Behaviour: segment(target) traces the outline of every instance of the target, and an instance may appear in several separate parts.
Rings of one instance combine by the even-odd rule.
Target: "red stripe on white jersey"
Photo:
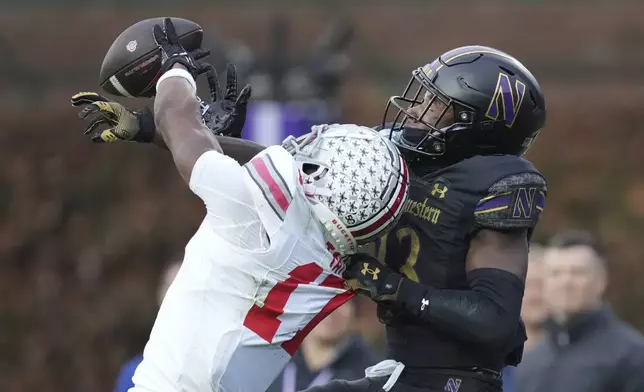
[[[250,161],[250,163],[261,179],[267,186],[272,197],[283,212],[286,212],[291,198],[287,195],[288,190],[286,189],[281,178],[277,178],[272,174],[267,165],[266,159],[262,156],[260,156]],[[273,165],[269,162],[267,163],[275,170]]]
[[[299,284],[309,284],[319,277],[323,271],[321,267],[314,263],[299,266],[291,271],[288,278],[282,282],[278,282],[269,292],[262,307],[253,304],[244,321],[244,325],[270,344],[275,336],[281,323],[278,317],[284,313],[284,309],[290,296]]]
[[[291,355],[294,355],[304,339],[321,321],[338,308],[347,302],[355,296],[355,293],[350,291],[345,291],[345,292],[338,294],[329,300],[325,306],[311,320],[305,327],[297,332],[293,338],[283,343],[282,344],[282,348]],[[344,288],[343,284],[344,280],[330,274],[320,285],[321,286],[343,289]]]

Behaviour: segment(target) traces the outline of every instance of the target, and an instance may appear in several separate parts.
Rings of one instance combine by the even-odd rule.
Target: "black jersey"
[[[479,229],[505,230],[526,229],[531,234],[544,207],[546,195],[546,184],[544,179],[531,163],[518,156],[477,156],[420,177],[412,175],[409,198],[397,226],[376,244],[379,259],[411,280],[440,289],[468,289],[465,266],[470,241]],[[414,318],[391,312],[379,306],[379,315],[386,320],[389,356],[411,367],[457,368],[480,367],[499,369],[504,365],[518,362],[525,337],[523,325],[518,323],[516,338],[505,347],[483,347],[474,343],[457,340],[446,331],[441,331]]]

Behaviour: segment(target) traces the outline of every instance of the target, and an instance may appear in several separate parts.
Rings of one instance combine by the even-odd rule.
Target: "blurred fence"
[[[287,15],[293,24],[293,54],[303,52],[331,18],[342,12],[356,23],[356,38],[350,51],[354,63],[341,97],[345,121],[377,125],[389,94],[401,92],[413,68],[428,62],[445,50],[468,44],[484,44],[502,49],[521,59],[541,81],[549,107],[548,127],[528,155],[549,179],[549,199],[536,239],[543,240],[555,230],[572,225],[595,230],[608,247],[612,274],[610,296],[619,314],[644,329],[644,291],[639,274],[644,272],[644,128],[644,2],[612,2],[506,1],[444,3],[420,1],[372,2],[306,2],[290,8],[287,1],[219,3],[204,8],[201,1],[181,1],[181,8],[157,8],[158,4],[176,5],[167,1],[124,2],[36,1],[0,2],[0,354],[0,391],[108,391],[120,364],[143,345],[156,310],[154,286],[163,262],[181,250],[202,217],[202,207],[181,182],[168,155],[150,146],[132,145],[95,146],[82,136],[83,127],[68,101],[73,92],[95,90],[102,57],[114,38],[134,21],[166,13],[195,20],[205,28],[207,42],[241,41],[259,53],[266,49],[266,34],[271,15]],[[46,10],[30,6],[45,3]]]

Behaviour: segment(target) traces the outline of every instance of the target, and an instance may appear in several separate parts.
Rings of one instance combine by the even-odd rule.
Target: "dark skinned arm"
[[[240,165],[244,165],[260,152],[264,150],[266,147],[251,141],[242,139],[225,136],[216,135],[215,137],[219,144],[224,154],[236,160]],[[169,150],[160,134],[156,132],[154,142],[158,147]]]
[[[211,133],[202,120],[197,97],[190,83],[185,79],[178,77],[174,77],[165,80],[159,85],[154,105],[154,113],[156,129],[161,136],[165,145],[170,150],[179,173],[185,182],[189,184],[192,170],[198,158],[206,152],[212,150],[224,153],[216,137]],[[174,68],[186,68],[179,64],[175,64]]]
[[[398,309],[424,323],[441,330],[460,340],[491,345],[502,344],[514,336],[519,325],[521,304],[523,295],[528,255],[527,229],[507,231],[480,229],[471,240],[466,262],[467,289],[439,289],[423,283],[413,281],[379,263],[377,259],[365,253],[348,256],[345,287],[367,295],[377,302],[392,310]]]

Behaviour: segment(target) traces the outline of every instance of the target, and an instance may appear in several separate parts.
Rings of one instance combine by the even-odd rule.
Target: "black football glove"
[[[206,71],[206,69],[203,65],[196,62],[194,53],[188,53],[183,47],[180,42],[174,26],[170,18],[164,18],[163,26],[155,25],[153,33],[155,40],[161,49],[162,54],[161,63],[161,71],[164,73],[173,68],[174,65],[178,63],[184,66],[196,81],[198,75]],[[199,57],[204,57],[200,52]]]
[[[201,103],[202,114],[204,121],[210,130],[216,135],[220,135],[239,138],[242,133],[246,118],[247,105],[251,95],[251,85],[246,85],[238,95],[237,89],[237,77],[235,65],[229,64],[227,67],[227,81],[225,95],[222,96],[222,92],[219,85],[217,72],[213,66],[209,64],[204,64],[206,74],[210,90],[210,104]]]
[[[85,131],[85,135],[94,132],[91,137],[93,142],[100,143],[108,143],[116,141],[152,142],[154,138],[156,129],[152,112],[149,108],[145,108],[139,111],[133,111],[118,103],[110,100],[96,93],[90,92],[82,92],[73,96],[71,100],[72,105],[76,107],[85,106],[78,114],[80,119],[90,121]],[[103,130],[96,130],[96,128],[102,124],[107,124],[110,128]]]
[[[385,304],[391,303],[396,301],[403,276],[391,270],[376,259],[366,254],[359,253],[346,257],[344,261],[346,266],[346,271],[342,274],[345,280],[344,284],[345,288],[370,297],[373,301]]]

